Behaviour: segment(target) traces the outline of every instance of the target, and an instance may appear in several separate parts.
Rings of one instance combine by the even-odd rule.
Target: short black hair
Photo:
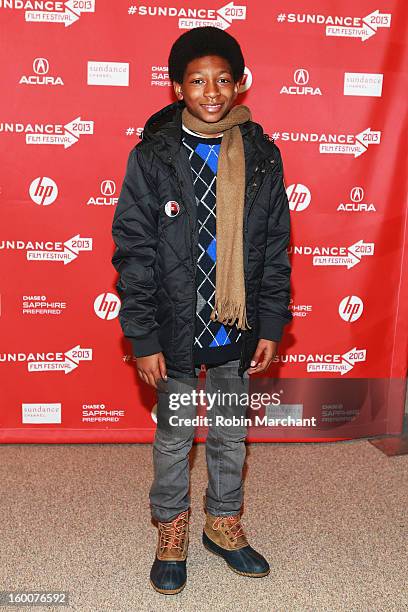
[[[244,58],[239,44],[235,38],[220,28],[212,26],[204,26],[191,29],[179,36],[172,46],[169,56],[168,63],[168,71],[170,80],[182,83],[187,65],[191,61],[197,58],[209,55],[214,55],[219,56],[227,60],[231,68],[233,78],[236,83],[243,76],[245,65]]]

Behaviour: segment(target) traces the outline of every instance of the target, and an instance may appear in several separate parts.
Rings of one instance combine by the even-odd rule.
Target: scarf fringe
[[[252,329],[247,320],[246,308],[246,304],[240,304],[233,302],[228,298],[220,299],[222,298],[216,298],[215,305],[209,318],[215,322],[215,320],[232,326],[238,317],[237,328],[244,330]],[[217,316],[215,313],[217,310]]]

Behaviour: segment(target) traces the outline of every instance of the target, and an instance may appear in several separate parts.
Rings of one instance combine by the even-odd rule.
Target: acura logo
[[[112,180],[103,180],[101,184],[101,191],[102,195],[107,196],[111,196],[115,194],[116,190],[116,186],[114,181]]]
[[[363,200],[364,196],[364,191],[362,187],[353,187],[350,193],[350,197],[353,202],[359,203]]]
[[[298,85],[305,85],[308,83],[309,79],[309,72],[305,69],[297,69],[294,73],[294,82]]]
[[[48,73],[49,69],[49,63],[47,59],[45,58],[35,58],[33,62],[33,69],[36,74],[40,75],[44,75]]]

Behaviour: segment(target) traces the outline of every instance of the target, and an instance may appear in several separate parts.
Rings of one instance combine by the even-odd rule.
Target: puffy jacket
[[[192,175],[187,151],[182,142],[181,112],[184,107],[184,101],[177,101],[163,108],[148,119],[143,131],[142,139],[130,152],[125,176],[112,223],[112,234],[116,247],[111,262],[120,275],[116,287],[121,303],[119,319],[124,335],[131,341],[134,355],[138,357],[163,352],[169,378],[194,377],[193,347],[195,331],[196,293],[195,275],[198,256],[198,230],[196,204]],[[251,329],[242,331],[242,347],[238,375],[242,377],[244,372],[248,368],[259,338],[280,341],[284,326],[294,318],[289,310],[291,269],[287,252],[290,235],[290,221],[289,206],[283,179],[283,167],[279,149],[258,124],[251,120],[240,125],[244,145],[246,181],[244,213],[244,268],[247,316]],[[166,202],[178,202],[179,213],[168,217]]]

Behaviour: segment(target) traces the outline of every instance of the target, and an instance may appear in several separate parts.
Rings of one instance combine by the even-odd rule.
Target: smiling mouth
[[[221,109],[222,108],[222,104],[218,103],[220,104],[202,104],[203,108],[211,112],[215,112]]]

